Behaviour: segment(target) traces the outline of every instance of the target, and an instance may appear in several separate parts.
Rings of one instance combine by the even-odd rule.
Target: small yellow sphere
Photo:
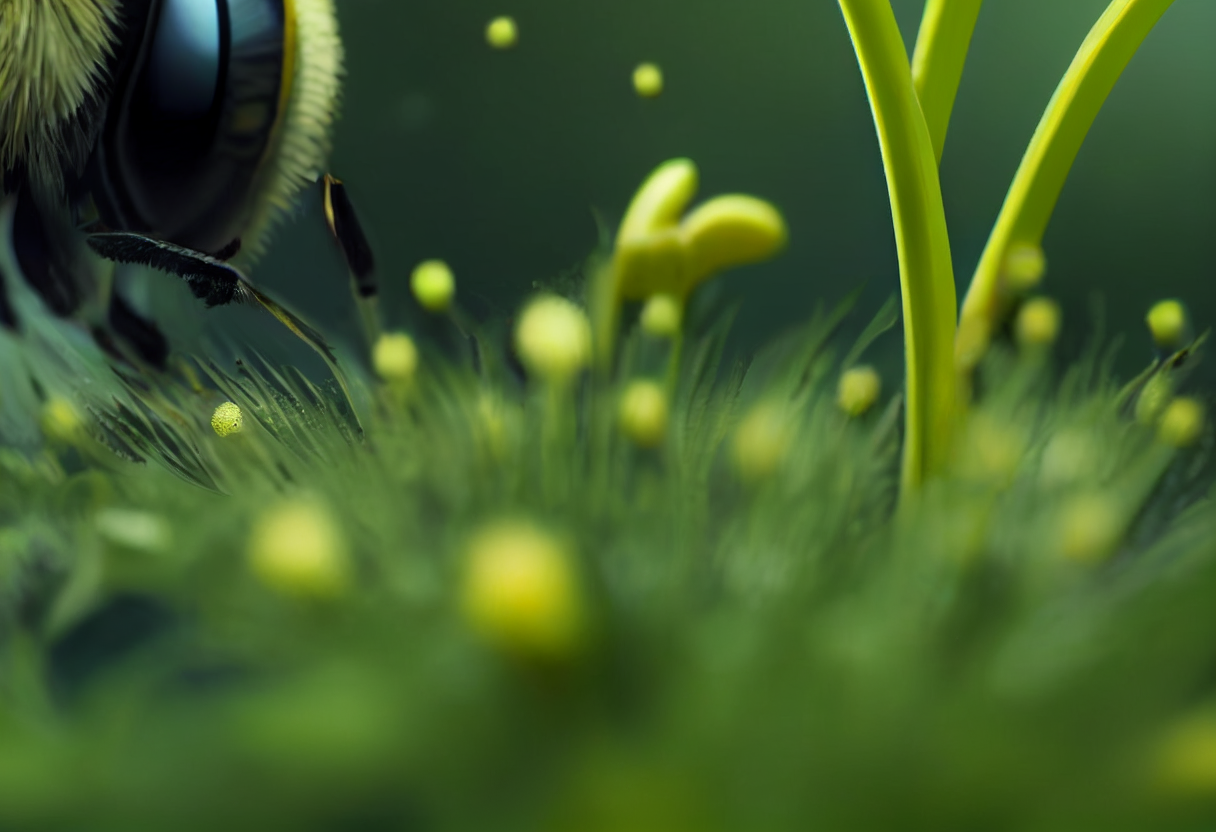
[[[40,423],[44,434],[53,441],[72,444],[79,440],[83,434],[84,422],[76,406],[67,399],[57,395],[49,398],[43,406],[40,417]]]
[[[1190,446],[1197,442],[1204,429],[1205,415],[1203,405],[1195,399],[1187,397],[1179,397],[1172,400],[1164,409],[1158,427],[1158,436],[1160,440],[1173,447],[1181,448]]]
[[[211,425],[216,434],[221,437],[226,437],[240,433],[243,429],[243,415],[239,406],[233,402],[228,401],[221,404],[214,410],[211,420]]]
[[[1112,553],[1122,538],[1124,513],[1115,501],[1102,495],[1091,494],[1077,497],[1065,506],[1059,530],[1059,544],[1061,552],[1067,559],[1083,563],[1095,563],[1103,560]]]
[[[521,314],[516,331],[516,347],[521,361],[529,371],[554,384],[566,383],[588,364],[591,354],[591,334],[589,322],[583,310],[568,300],[555,295],[541,295],[532,301]]]
[[[385,333],[379,337],[373,348],[372,361],[376,374],[386,381],[399,383],[413,380],[418,364],[418,353],[413,341],[409,336],[403,333]]]
[[[645,98],[655,98],[663,92],[663,77],[661,69],[654,63],[645,62],[640,64],[635,68],[632,78],[635,90],[638,95]]]
[[[1145,318],[1155,343],[1162,349],[1174,348],[1180,345],[1185,333],[1187,325],[1187,317],[1185,309],[1178,300],[1164,300],[1157,303],[1151,308]]]
[[[735,431],[731,451],[732,462],[740,478],[746,482],[757,482],[773,474],[785,458],[791,445],[793,432],[789,414],[781,405],[771,402],[761,402],[753,407],[744,417]]]
[[[255,575],[270,588],[287,595],[312,598],[328,598],[340,595],[347,589],[349,556],[346,545],[335,520],[325,505],[311,499],[297,498],[266,511],[256,522],[249,538],[247,550],[250,565]]]
[[[661,444],[665,435],[668,421],[668,408],[667,397],[661,385],[649,380],[638,380],[630,383],[626,388],[621,398],[619,409],[619,421],[622,432],[639,447],[652,448]]]
[[[675,336],[679,333],[682,321],[683,309],[680,299],[673,295],[664,293],[659,293],[651,296],[646,302],[641,312],[640,321],[643,331],[652,336],[662,338],[670,338]]]
[[[471,627],[487,640],[508,652],[534,658],[555,659],[569,655],[577,646],[582,630],[582,610],[578,583],[567,551],[553,536],[530,523],[522,521],[502,521],[482,529],[468,544],[462,592],[462,610]]]
[[[518,28],[515,20],[509,16],[499,16],[490,21],[485,32],[487,43],[495,49],[510,49],[518,43]]]
[[[881,391],[881,378],[875,369],[869,366],[859,366],[851,368],[843,373],[839,382],[837,400],[839,407],[851,417],[860,416],[870,409],[878,399]]]
[[[1044,297],[1037,297],[1029,300],[1019,310],[1015,325],[1016,340],[1023,347],[1028,348],[1049,346],[1056,341],[1061,325],[1061,311],[1059,306],[1054,300]]]
[[[1017,294],[1028,291],[1039,285],[1045,273],[1046,263],[1044,252],[1039,246],[1030,244],[1017,244],[1010,247],[1005,256],[1003,264],[1003,274],[1006,287]]]
[[[451,305],[455,290],[455,283],[452,271],[443,260],[428,260],[419,264],[411,274],[411,290],[420,305],[431,312],[440,313],[447,311]]]

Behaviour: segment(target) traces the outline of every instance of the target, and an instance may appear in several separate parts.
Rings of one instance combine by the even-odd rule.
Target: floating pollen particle
[[[1055,342],[1060,329],[1061,313],[1059,306],[1055,301],[1044,297],[1036,297],[1027,301],[1019,311],[1015,325],[1016,339],[1022,347],[1028,348],[1048,346]]]
[[[645,62],[638,65],[634,70],[632,78],[635,91],[640,96],[644,98],[656,98],[662,93],[664,84],[662,71],[655,63]]]
[[[666,394],[660,384],[647,380],[638,380],[630,383],[626,388],[621,398],[618,415],[622,432],[639,447],[652,448],[661,444],[666,432],[668,417],[668,406]]]
[[[521,360],[529,371],[554,384],[561,384],[569,381],[589,363],[591,351],[590,325],[584,312],[570,301],[555,295],[541,295],[532,301],[521,314],[516,333],[516,346]]]
[[[487,42],[493,48],[503,50],[512,48],[518,44],[518,28],[515,20],[509,16],[499,16],[490,21],[487,26],[485,34]]]
[[[419,264],[412,272],[410,284],[412,292],[421,306],[433,313],[443,313],[450,308],[455,292],[455,281],[452,271],[443,260],[428,260]]]
[[[418,365],[418,354],[413,340],[405,333],[387,333],[380,336],[373,348],[372,355],[373,368],[378,376],[387,382],[403,383],[413,379]]]
[[[326,506],[314,500],[298,498],[269,509],[259,517],[250,535],[247,550],[250,565],[255,575],[268,587],[284,594],[300,597],[325,598],[341,595],[348,585],[348,554],[346,544],[334,519]]]
[[[467,547],[461,607],[469,625],[483,637],[508,652],[532,658],[557,659],[569,655],[577,646],[582,630],[582,607],[578,585],[566,548],[549,533],[525,521],[512,520],[498,522],[477,532]]]
[[[227,401],[218,406],[214,411],[211,420],[211,425],[215,433],[221,437],[226,437],[240,433],[243,429],[243,415],[239,406],[235,402]]]
[[[860,366],[849,369],[842,374],[838,388],[837,401],[840,408],[851,417],[857,417],[868,411],[876,402],[881,391],[881,379],[876,370],[868,366]]]

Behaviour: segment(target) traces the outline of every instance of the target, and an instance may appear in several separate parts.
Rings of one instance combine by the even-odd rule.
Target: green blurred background
[[[788,253],[771,263],[739,270],[725,278],[724,293],[745,299],[736,330],[739,350],[807,316],[818,298],[833,301],[865,280],[864,313],[874,310],[897,286],[896,258],[879,152],[862,83],[838,6],[829,0],[513,0],[338,0],[348,57],[348,79],[332,170],[347,182],[378,252],[390,323],[411,325],[406,279],[416,261],[437,256],[452,264],[464,302],[482,311],[510,314],[531,286],[575,265],[595,245],[594,207],[615,224],[642,178],[661,160],[686,154],[702,169],[702,196],[741,190],[770,199],[784,210],[792,232]],[[1152,356],[1141,321],[1149,303],[1166,295],[1185,299],[1201,329],[1216,322],[1216,1],[1177,0],[1127,68],[1081,150],[1044,242],[1049,264],[1044,290],[1064,302],[1067,352],[1093,333],[1095,293],[1103,297],[1108,330],[1128,333],[1119,364],[1128,373]],[[982,9],[941,165],[960,299],[1018,162],[1051,92],[1107,0],[989,0]],[[313,200],[281,234],[257,276],[340,336],[354,338],[356,319],[340,268]],[[642,59],[662,65],[667,89],[659,100],[640,100],[631,89],[631,70]],[[484,25],[497,14],[512,14],[519,23],[520,43],[512,52],[495,52],[484,43]],[[920,0],[894,3],[909,49],[921,16]],[[1208,361],[1203,375],[1216,380],[1216,362]]]

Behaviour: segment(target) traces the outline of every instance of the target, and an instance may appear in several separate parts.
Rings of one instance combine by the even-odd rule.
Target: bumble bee
[[[0,0],[0,242],[8,237],[12,263],[54,314],[87,321],[102,348],[120,357],[164,367],[169,348],[163,335],[113,288],[113,263],[138,264],[179,275],[208,307],[246,299],[261,304],[336,366],[320,336],[247,280],[243,272],[265,248],[268,232],[293,206],[302,189],[320,177],[328,155],[343,59],[333,0]],[[341,243],[362,297],[375,294],[371,256],[340,182],[321,177],[329,226]],[[0,323],[14,330],[20,324],[4,288],[9,275],[0,274]]]

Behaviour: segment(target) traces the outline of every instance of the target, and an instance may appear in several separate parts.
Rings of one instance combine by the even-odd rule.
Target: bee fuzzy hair
[[[332,127],[337,113],[343,62],[343,49],[338,30],[334,0],[287,0],[289,36],[294,39],[290,97],[286,103],[265,175],[265,186],[257,190],[260,196],[253,209],[249,226],[242,242],[240,260],[245,263],[255,259],[265,250],[269,231],[293,211],[296,196],[304,189],[314,184],[324,172],[331,147]]]
[[[97,92],[114,42],[119,0],[0,0],[0,173],[23,167],[34,186],[47,193],[62,189],[64,169],[75,170],[84,164],[92,141],[89,125],[96,122],[94,111],[99,105]]]

